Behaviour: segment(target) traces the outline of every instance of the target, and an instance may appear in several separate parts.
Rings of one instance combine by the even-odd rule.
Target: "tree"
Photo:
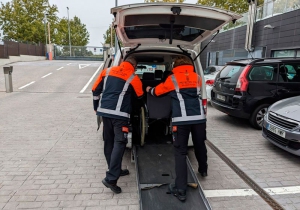
[[[198,0],[198,4],[214,7],[217,7],[223,9],[232,11],[240,14],[244,13],[248,11],[249,5],[247,1],[245,0]]]
[[[0,25],[4,35],[4,39],[16,41],[25,41],[37,43],[46,43],[45,21],[45,14],[47,14],[46,18],[50,25],[50,42],[60,45],[68,45],[69,41],[68,22],[67,18],[58,19],[57,14],[58,10],[56,5],[50,5],[47,0],[10,0],[12,1],[5,4],[1,3],[0,8]],[[76,16],[70,20],[71,39],[72,45],[82,46],[87,44],[89,40],[89,34],[84,23]],[[48,34],[48,27],[46,27],[46,30]]]
[[[109,25],[109,27],[106,31],[104,35],[103,33],[103,37],[105,41],[105,44],[111,44],[111,28]],[[115,31],[113,28],[112,33],[112,42],[114,46],[115,40]]]
[[[40,42],[45,43],[45,27],[44,22],[45,14],[48,14],[47,19],[51,25],[56,23],[58,19],[56,14],[58,11],[57,6],[48,4],[48,0],[13,0],[5,4],[1,2],[0,13],[0,24],[4,34],[4,39],[13,40],[18,41],[18,40],[31,42],[38,43]]]
[[[72,46],[84,46],[88,44],[89,38],[89,33],[86,28],[86,25],[82,23],[80,19],[76,16],[74,18],[70,20],[70,26],[71,42]],[[68,24],[68,20],[67,18],[63,18],[56,24],[55,24],[52,30],[53,36],[53,42],[58,45],[69,45],[69,37]]]

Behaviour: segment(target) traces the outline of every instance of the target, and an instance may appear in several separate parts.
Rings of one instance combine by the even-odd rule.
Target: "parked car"
[[[217,74],[224,66],[211,66],[207,67],[204,71],[204,75],[206,86],[206,88],[207,98],[209,102],[211,99],[211,91],[213,87],[214,81]]]
[[[297,96],[279,101],[269,107],[268,111],[264,118],[263,129],[262,135],[268,140],[275,145],[293,154],[300,156],[300,96]]]
[[[211,104],[217,109],[232,116],[248,119],[254,128],[261,129],[263,124],[263,119],[270,105],[280,100],[291,97],[300,95],[300,58],[266,58],[262,59],[249,59],[237,60],[229,62],[226,65],[217,75],[213,86]]]

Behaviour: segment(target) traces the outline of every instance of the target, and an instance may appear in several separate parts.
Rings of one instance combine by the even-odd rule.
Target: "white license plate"
[[[267,125],[267,129],[273,133],[278,134],[276,135],[283,137],[284,139],[286,135],[285,131],[282,130],[277,128],[278,127],[273,126],[269,124]]]
[[[224,96],[217,94],[216,93],[216,98],[222,101],[225,101],[225,96]]]

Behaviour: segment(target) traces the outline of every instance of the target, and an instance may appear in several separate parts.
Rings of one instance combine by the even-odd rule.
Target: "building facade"
[[[220,32],[203,52],[200,58],[203,68],[204,68],[210,65],[223,65],[227,62],[235,59],[273,57],[300,57],[300,1],[290,0],[279,0],[281,1],[266,0],[264,7],[260,7],[257,9],[256,20],[254,27],[252,41],[252,47],[253,51],[249,52],[245,50],[245,46],[247,26],[245,22],[244,26],[240,23],[238,27],[234,27],[226,31]],[[207,40],[201,44],[203,47],[211,40]],[[277,8],[281,8],[280,12]]]

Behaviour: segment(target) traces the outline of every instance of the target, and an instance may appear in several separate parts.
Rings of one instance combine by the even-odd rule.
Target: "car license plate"
[[[267,128],[268,130],[275,134],[278,134],[276,135],[283,137],[284,139],[286,135],[285,131],[282,130],[277,128],[276,127],[269,124],[268,123]]]
[[[225,96],[219,95],[220,94],[216,94],[216,97],[218,100],[225,101]]]

